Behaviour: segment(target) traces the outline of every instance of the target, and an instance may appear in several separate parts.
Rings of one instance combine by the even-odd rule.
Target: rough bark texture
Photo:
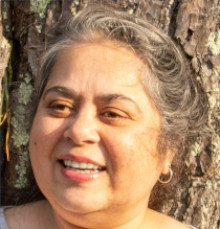
[[[3,16],[1,12],[2,4],[2,2],[0,2],[0,81],[2,81],[2,79],[5,73],[5,68],[6,68],[8,64],[8,60],[10,55],[10,46],[8,42],[5,38],[3,34],[2,18]],[[0,92],[2,91],[2,87],[0,84]],[[0,98],[0,105],[1,103],[1,96]]]
[[[162,210],[180,220],[198,227],[202,229],[220,229],[220,105],[220,89],[219,85],[220,81],[220,0],[196,0],[192,1],[188,0],[119,0],[110,0],[106,2],[126,11],[131,14],[135,14],[147,19],[170,35],[177,42],[178,42],[187,56],[195,72],[194,75],[203,86],[208,96],[210,104],[209,121],[209,126],[213,131],[212,137],[205,142],[201,141],[195,142],[191,148],[191,152],[185,157],[185,163],[187,167],[186,179],[178,187],[178,201],[173,207],[173,203],[166,202]],[[33,85],[37,82],[38,62],[39,50],[37,46],[46,38],[47,31],[53,23],[57,21],[64,11],[71,11],[73,15],[84,6],[88,3],[88,0],[69,0],[64,1],[50,0],[37,1],[32,0],[30,1],[0,1],[2,12],[0,24],[0,81],[3,76],[5,67],[7,65],[9,49],[7,43],[2,34],[2,22],[5,37],[13,44],[11,56],[11,60],[13,72],[13,80],[21,82],[16,88],[17,92],[16,96],[11,96],[11,101],[13,107],[11,119],[10,148],[11,162],[6,162],[3,149],[2,157],[3,167],[4,185],[8,187],[14,187],[21,188],[27,186],[26,171],[26,165],[28,162],[28,153],[27,149],[28,137],[28,126],[22,112],[31,99],[31,95],[34,89]]]

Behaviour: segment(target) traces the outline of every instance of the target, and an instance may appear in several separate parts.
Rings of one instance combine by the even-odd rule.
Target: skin
[[[157,146],[160,133],[161,119],[159,114],[150,100],[141,83],[140,73],[144,65],[137,56],[127,49],[110,42],[104,42],[98,43],[86,43],[73,45],[59,54],[39,103],[30,136],[30,156],[34,173],[39,186],[49,202],[43,201],[24,208],[31,208],[33,217],[41,217],[42,229],[46,224],[47,227],[67,229],[88,228],[130,229],[153,228],[186,228],[181,224],[169,218],[147,208],[150,193],[160,174],[168,172],[172,158],[169,152],[162,158],[158,153]],[[98,163],[106,168],[102,175],[95,179],[87,182],[74,182],[67,179],[63,176],[58,159],[67,153],[88,158]],[[58,87],[69,93],[59,92]],[[42,216],[42,209],[44,209],[44,216]]]

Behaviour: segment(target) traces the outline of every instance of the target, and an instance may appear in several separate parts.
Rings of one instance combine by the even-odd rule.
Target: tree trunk
[[[194,76],[202,85],[208,96],[210,105],[209,116],[209,126],[213,131],[212,137],[203,141],[198,141],[193,144],[190,151],[185,158],[185,162],[187,169],[186,180],[178,186],[178,201],[175,206],[168,202],[163,206],[163,211],[186,223],[191,224],[202,229],[220,229],[220,105],[220,77],[220,0],[162,0],[111,0],[105,1],[131,14],[135,14],[148,20],[171,36],[182,48],[195,72]],[[10,148],[10,162],[7,162],[5,154],[5,139],[2,145],[2,174],[4,187],[24,188],[27,184],[26,169],[28,162],[28,126],[22,112],[31,101],[31,96],[38,79],[38,63],[39,51],[38,47],[46,38],[48,29],[54,24],[65,11],[71,11],[74,16],[90,0],[70,0],[60,1],[56,0],[28,1],[10,1],[4,0],[0,2],[1,9],[0,20],[0,81],[8,62],[9,52],[9,43],[11,43],[11,60],[6,70],[6,77],[13,76],[13,82],[20,82],[19,86],[15,83],[16,94],[12,94],[10,98],[11,104],[10,127],[10,140],[8,144]],[[8,204],[6,192],[2,198],[3,203]],[[1,132],[5,135],[7,127],[6,121]]]

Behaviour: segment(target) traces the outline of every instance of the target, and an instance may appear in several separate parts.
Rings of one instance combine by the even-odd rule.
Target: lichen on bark
[[[217,55],[216,56],[220,54],[220,30],[210,33],[209,38],[208,36],[208,40],[207,47],[209,48],[213,55]]]
[[[46,10],[48,6],[48,4],[52,1],[50,0],[30,0],[30,11],[36,13],[38,15],[39,15],[40,18],[44,18],[45,16]]]
[[[18,175],[18,176],[14,185],[15,188],[20,189],[25,188],[28,184],[28,179],[26,173],[27,175],[27,165],[29,162],[29,158],[28,153],[29,152],[21,150],[23,151],[19,153],[19,158],[18,162],[15,166],[15,169]]]

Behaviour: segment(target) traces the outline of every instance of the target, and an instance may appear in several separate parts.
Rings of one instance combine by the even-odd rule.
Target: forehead
[[[100,41],[99,43],[95,42],[91,42],[77,43],[62,50],[58,55],[54,65],[50,73],[49,79],[46,85],[46,89],[49,87],[58,85],[72,87],[79,93],[81,89],[85,91],[89,89],[93,90],[98,89],[107,93],[111,90],[111,93],[115,91],[116,92],[130,93],[136,91],[143,93],[150,99],[146,89],[143,85],[143,75],[150,75],[151,72],[144,61],[130,48],[127,47],[123,44],[117,42],[107,41]]]
[[[109,75],[113,75],[113,78],[116,82],[119,78],[119,75],[123,76],[127,81],[136,82],[140,80],[136,77],[140,75],[142,70],[144,66],[143,62],[132,50],[122,46],[122,44],[110,41],[101,41],[103,42],[78,43],[68,47],[62,50],[58,55],[54,66],[52,70],[52,74],[55,67],[57,72],[58,71],[68,72],[73,71],[81,74],[85,76],[89,73],[88,70],[90,69],[98,74],[102,74],[104,78],[104,76]]]
[[[45,89],[51,88],[56,86],[68,88],[73,91],[77,96],[89,101],[101,95],[120,95],[128,97],[137,103],[138,106],[142,108],[143,113],[147,115],[150,108],[155,109],[154,105],[142,84],[141,79],[143,68],[146,69],[141,59],[133,52],[129,49],[113,43],[111,42],[104,42],[102,43],[85,43],[75,44],[61,51],[58,56],[54,66],[52,69],[50,76]]]

